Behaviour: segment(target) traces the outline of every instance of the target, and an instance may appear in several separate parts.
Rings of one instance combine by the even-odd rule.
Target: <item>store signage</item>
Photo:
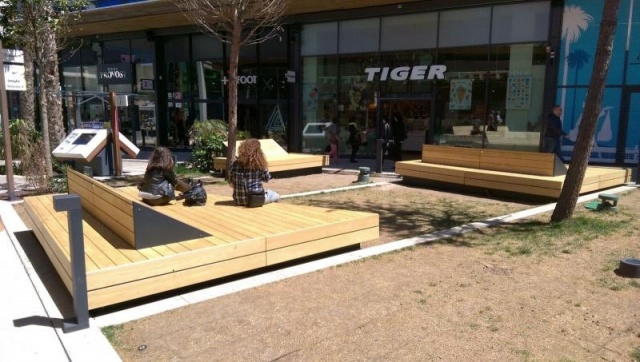
[[[115,64],[100,64],[97,66],[98,74],[98,84],[104,85],[119,84],[131,84],[132,74],[132,68],[130,63],[117,63]]]
[[[140,86],[141,90],[154,90],[154,80],[152,79],[140,79]]]
[[[291,70],[287,70],[287,71],[285,74],[286,81],[289,83],[295,83],[296,79],[296,72]]]
[[[2,49],[3,59],[4,63],[9,63],[24,64],[24,55],[22,50],[12,49]]]
[[[23,65],[4,64],[5,88],[8,91],[26,91],[25,69]]]
[[[257,84],[257,77],[256,75],[252,75],[246,76],[242,75],[237,77],[237,84],[245,85],[248,84]],[[222,81],[226,86],[229,81],[228,78],[225,76]]]
[[[367,81],[370,82],[376,80],[376,76],[378,76],[378,80],[383,81],[390,79],[394,81],[417,80],[421,80],[444,79],[444,74],[448,68],[444,65],[419,65],[414,67],[405,66],[393,68],[387,67],[370,67],[365,69],[365,73],[367,74]]]

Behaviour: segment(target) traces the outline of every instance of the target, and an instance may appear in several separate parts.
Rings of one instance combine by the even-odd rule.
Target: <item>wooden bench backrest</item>
[[[560,167],[556,163],[556,159],[555,154],[518,151],[487,149],[466,148],[445,146],[429,145],[423,145],[422,156],[422,162],[454,166],[506,172],[510,172],[542,176],[551,176],[563,174],[564,166]]]
[[[68,169],[67,174],[69,194],[78,194],[81,198],[82,207],[111,231],[121,238],[134,248],[139,249],[209,236],[211,235],[184,222],[162,213],[162,206],[155,208],[144,205],[137,197],[126,193],[76,171]]]
[[[282,148],[275,140],[271,139],[260,139],[261,148],[267,159],[271,157],[277,157],[284,156],[288,155],[287,151]],[[243,140],[236,140],[236,154],[237,154],[240,146]],[[228,146],[227,142],[223,143]]]
[[[481,149],[475,148],[467,148],[446,146],[428,145],[423,145],[422,152],[422,162],[427,163],[439,164],[452,166],[473,168],[480,169],[480,153]]]
[[[69,194],[78,194],[81,198],[81,203],[83,208],[117,235],[131,245],[135,246],[135,239],[133,213],[133,203],[130,197],[120,191],[88,176],[69,168],[67,171],[68,189]]]

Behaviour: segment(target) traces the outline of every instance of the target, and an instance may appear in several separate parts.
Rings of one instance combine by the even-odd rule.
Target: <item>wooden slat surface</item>
[[[133,219],[133,211],[132,198],[119,192],[115,189],[92,178],[73,170],[67,170],[68,186],[69,194],[77,194],[81,197],[82,207],[107,226],[111,230],[132,246],[135,246],[135,237]]]
[[[269,172],[276,172],[294,170],[320,168],[329,164],[329,159],[324,155],[317,155],[297,153],[289,153],[285,150],[273,139],[260,139],[261,147],[267,161]],[[226,170],[226,157],[214,157],[213,162],[213,169]],[[242,142],[240,139],[236,144],[236,151]]]
[[[233,205],[232,199],[227,196],[209,195],[207,205],[200,207],[186,207],[180,202],[153,208],[157,211],[210,233],[208,237],[137,250],[89,213],[83,213],[83,229],[85,241],[90,309],[93,309],[160,292],[329,250],[372,240],[379,236],[379,220],[377,214],[295,205],[281,202],[252,209]],[[66,213],[53,211],[53,199],[51,195],[25,197],[26,210],[36,225],[35,233],[67,286],[71,289],[68,237]],[[125,199],[137,199],[137,188],[126,187],[114,190]]]
[[[402,176],[433,181],[514,192],[518,193],[557,198],[564,184],[565,176],[544,176],[489,170],[425,163],[420,160],[396,162],[396,172]],[[625,168],[597,167],[591,166],[587,168],[580,194],[591,192],[623,184],[630,181],[631,169]]]

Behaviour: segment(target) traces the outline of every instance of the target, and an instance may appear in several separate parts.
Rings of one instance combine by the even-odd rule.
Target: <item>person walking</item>
[[[340,132],[339,127],[337,123],[337,119],[333,119],[329,124],[325,126],[326,133],[328,138],[329,145],[328,149],[328,153],[331,159],[335,160],[335,163],[338,164],[339,154],[339,144],[340,140],[339,133]]]
[[[560,116],[562,113],[562,109],[559,105],[555,105],[546,120],[543,135],[543,152],[548,153],[555,153],[564,164],[565,162],[561,150],[561,137],[568,135],[562,128],[562,123]]]
[[[407,139],[406,129],[403,121],[402,116],[398,111],[393,116],[393,122],[391,126],[392,136],[393,142],[393,146],[390,151],[392,160],[395,162],[402,160],[402,145],[403,141]]]
[[[350,123],[348,127],[349,132],[349,136],[347,142],[349,146],[350,144],[351,150],[351,155],[350,162],[355,163],[359,162],[356,159],[356,155],[360,147],[361,141],[360,133],[358,129],[354,123]]]
[[[248,206],[250,195],[264,193],[264,204],[278,201],[280,197],[275,191],[264,189],[263,182],[267,182],[272,178],[267,167],[267,161],[261,147],[259,140],[253,138],[242,141],[238,149],[238,157],[232,164],[229,171],[229,184],[233,189],[233,199],[236,205],[243,206]]]

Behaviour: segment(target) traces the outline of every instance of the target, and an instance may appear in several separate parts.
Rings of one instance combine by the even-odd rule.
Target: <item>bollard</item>
[[[357,181],[353,182],[356,183],[369,183],[370,181],[370,168],[368,167],[359,167],[359,169],[360,173],[359,173]]]

